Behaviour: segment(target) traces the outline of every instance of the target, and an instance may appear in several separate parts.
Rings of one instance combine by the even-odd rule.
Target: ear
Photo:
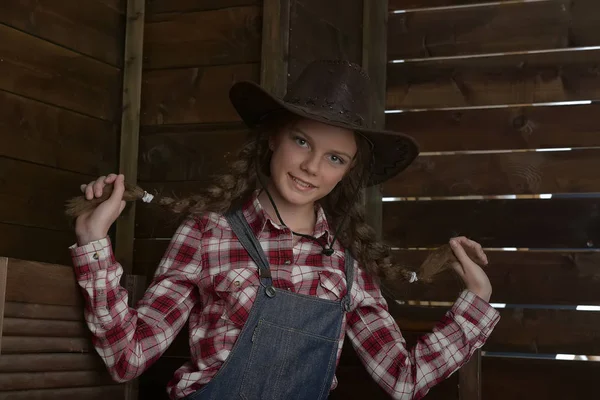
[[[269,149],[273,152],[275,148],[275,135],[271,134],[268,139],[268,145]]]

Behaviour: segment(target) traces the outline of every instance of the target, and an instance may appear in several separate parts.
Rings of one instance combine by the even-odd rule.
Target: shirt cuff
[[[469,290],[463,290],[461,294],[451,309],[457,323],[462,326],[469,339],[475,341],[474,346],[481,347],[488,338],[496,325],[500,319],[500,313],[487,302]]]
[[[78,246],[76,243],[69,247],[70,253],[74,267],[75,273],[79,276],[94,272],[104,268],[114,260],[114,256],[111,241],[109,236],[96,241],[94,241],[82,246]]]

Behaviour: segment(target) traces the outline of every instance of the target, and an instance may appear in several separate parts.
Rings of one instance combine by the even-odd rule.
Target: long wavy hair
[[[451,262],[456,261],[450,248],[446,245],[432,253],[416,272],[411,268],[392,262],[391,247],[378,240],[374,229],[366,222],[365,213],[364,191],[360,190],[368,181],[372,156],[369,142],[361,134],[355,134],[358,151],[352,166],[344,177],[329,194],[319,201],[324,210],[330,226],[337,229],[337,240],[350,251],[361,267],[376,280],[394,281],[401,279],[413,281],[416,275],[418,280],[430,282],[434,276],[449,268]],[[242,204],[253,191],[269,178],[271,154],[268,144],[269,137],[292,126],[299,118],[290,113],[280,112],[272,115],[253,131],[245,145],[240,149],[237,159],[229,165],[229,172],[214,176],[211,184],[204,188],[200,188],[197,194],[181,198],[169,197],[156,193],[152,203],[169,210],[181,218],[199,216],[207,212],[224,213],[233,208]],[[102,197],[89,200],[82,196],[71,199],[67,204],[66,214],[73,218],[89,210],[110,196],[113,187],[109,185],[105,189]],[[146,193],[141,187],[126,184],[125,201],[134,201],[142,199]]]

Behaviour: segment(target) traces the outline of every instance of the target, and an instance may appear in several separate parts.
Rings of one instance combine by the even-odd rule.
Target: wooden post
[[[263,0],[263,19],[262,40],[260,84],[272,93],[278,96],[282,96],[287,92],[289,49],[290,13],[290,0]]]
[[[374,92],[372,108],[374,113],[371,117],[375,122],[376,127],[384,128],[385,122],[387,51],[388,0],[363,0],[363,32],[362,65],[370,77]],[[381,239],[382,225],[382,198],[380,185],[376,185],[365,190],[365,203],[367,211],[367,222],[375,229],[378,239]]]
[[[481,400],[481,350],[477,349],[469,361],[459,369],[459,400]]]
[[[137,174],[139,139],[139,129],[141,98],[144,27],[145,19],[145,0],[127,0],[127,12],[124,59],[121,133],[119,171],[124,174],[127,182],[131,184],[137,184]],[[116,230],[116,243],[115,256],[123,266],[124,276],[127,281],[133,269],[133,258],[135,215],[135,201],[123,213],[117,221]],[[138,380],[134,379],[125,385],[125,400],[138,400]],[[135,295],[134,291],[130,291],[129,296],[133,302]]]
[[[127,16],[124,59],[122,111],[119,171],[124,174],[127,182],[134,185],[137,181],[138,150],[139,144],[139,130],[142,74],[145,0],[127,0]],[[132,269],[135,214],[135,203],[131,203],[116,222],[116,233],[115,256],[122,265],[125,275],[131,273]]]
[[[6,293],[7,274],[8,266],[8,258],[4,257],[0,257],[0,356],[2,353],[2,341],[3,323],[5,311]]]

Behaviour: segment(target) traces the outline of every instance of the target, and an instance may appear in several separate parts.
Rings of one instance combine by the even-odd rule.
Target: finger
[[[463,236],[459,237],[452,239],[458,241],[472,261],[480,265],[487,265],[488,260],[480,244]]]
[[[120,174],[116,179],[113,185],[113,190],[111,194],[111,195],[107,201],[108,201],[115,204],[116,207],[117,202],[121,202],[122,200],[125,188],[124,187],[124,175]],[[119,203],[119,208],[123,205]]]
[[[101,197],[102,195],[103,189],[105,185],[105,182],[106,176],[100,176],[96,181],[94,185],[94,193],[96,197]]]
[[[450,244],[454,254],[464,269],[466,274],[466,270],[473,262],[467,254],[462,244],[462,240],[458,238],[454,238],[450,240]]]
[[[479,243],[467,238],[465,238],[463,243],[467,245],[474,257],[478,260],[480,264],[484,265],[488,265],[488,261],[487,256],[483,250],[482,246]]]
[[[91,181],[87,186],[85,190],[85,195],[87,200],[91,200],[94,198],[93,187],[94,183],[95,185],[95,181]]]
[[[85,195],[86,187],[87,189],[87,184],[83,184],[81,186],[80,184],[80,189]]]
[[[105,182],[106,184],[110,184],[114,182],[118,176],[117,174],[112,173],[106,176]]]

